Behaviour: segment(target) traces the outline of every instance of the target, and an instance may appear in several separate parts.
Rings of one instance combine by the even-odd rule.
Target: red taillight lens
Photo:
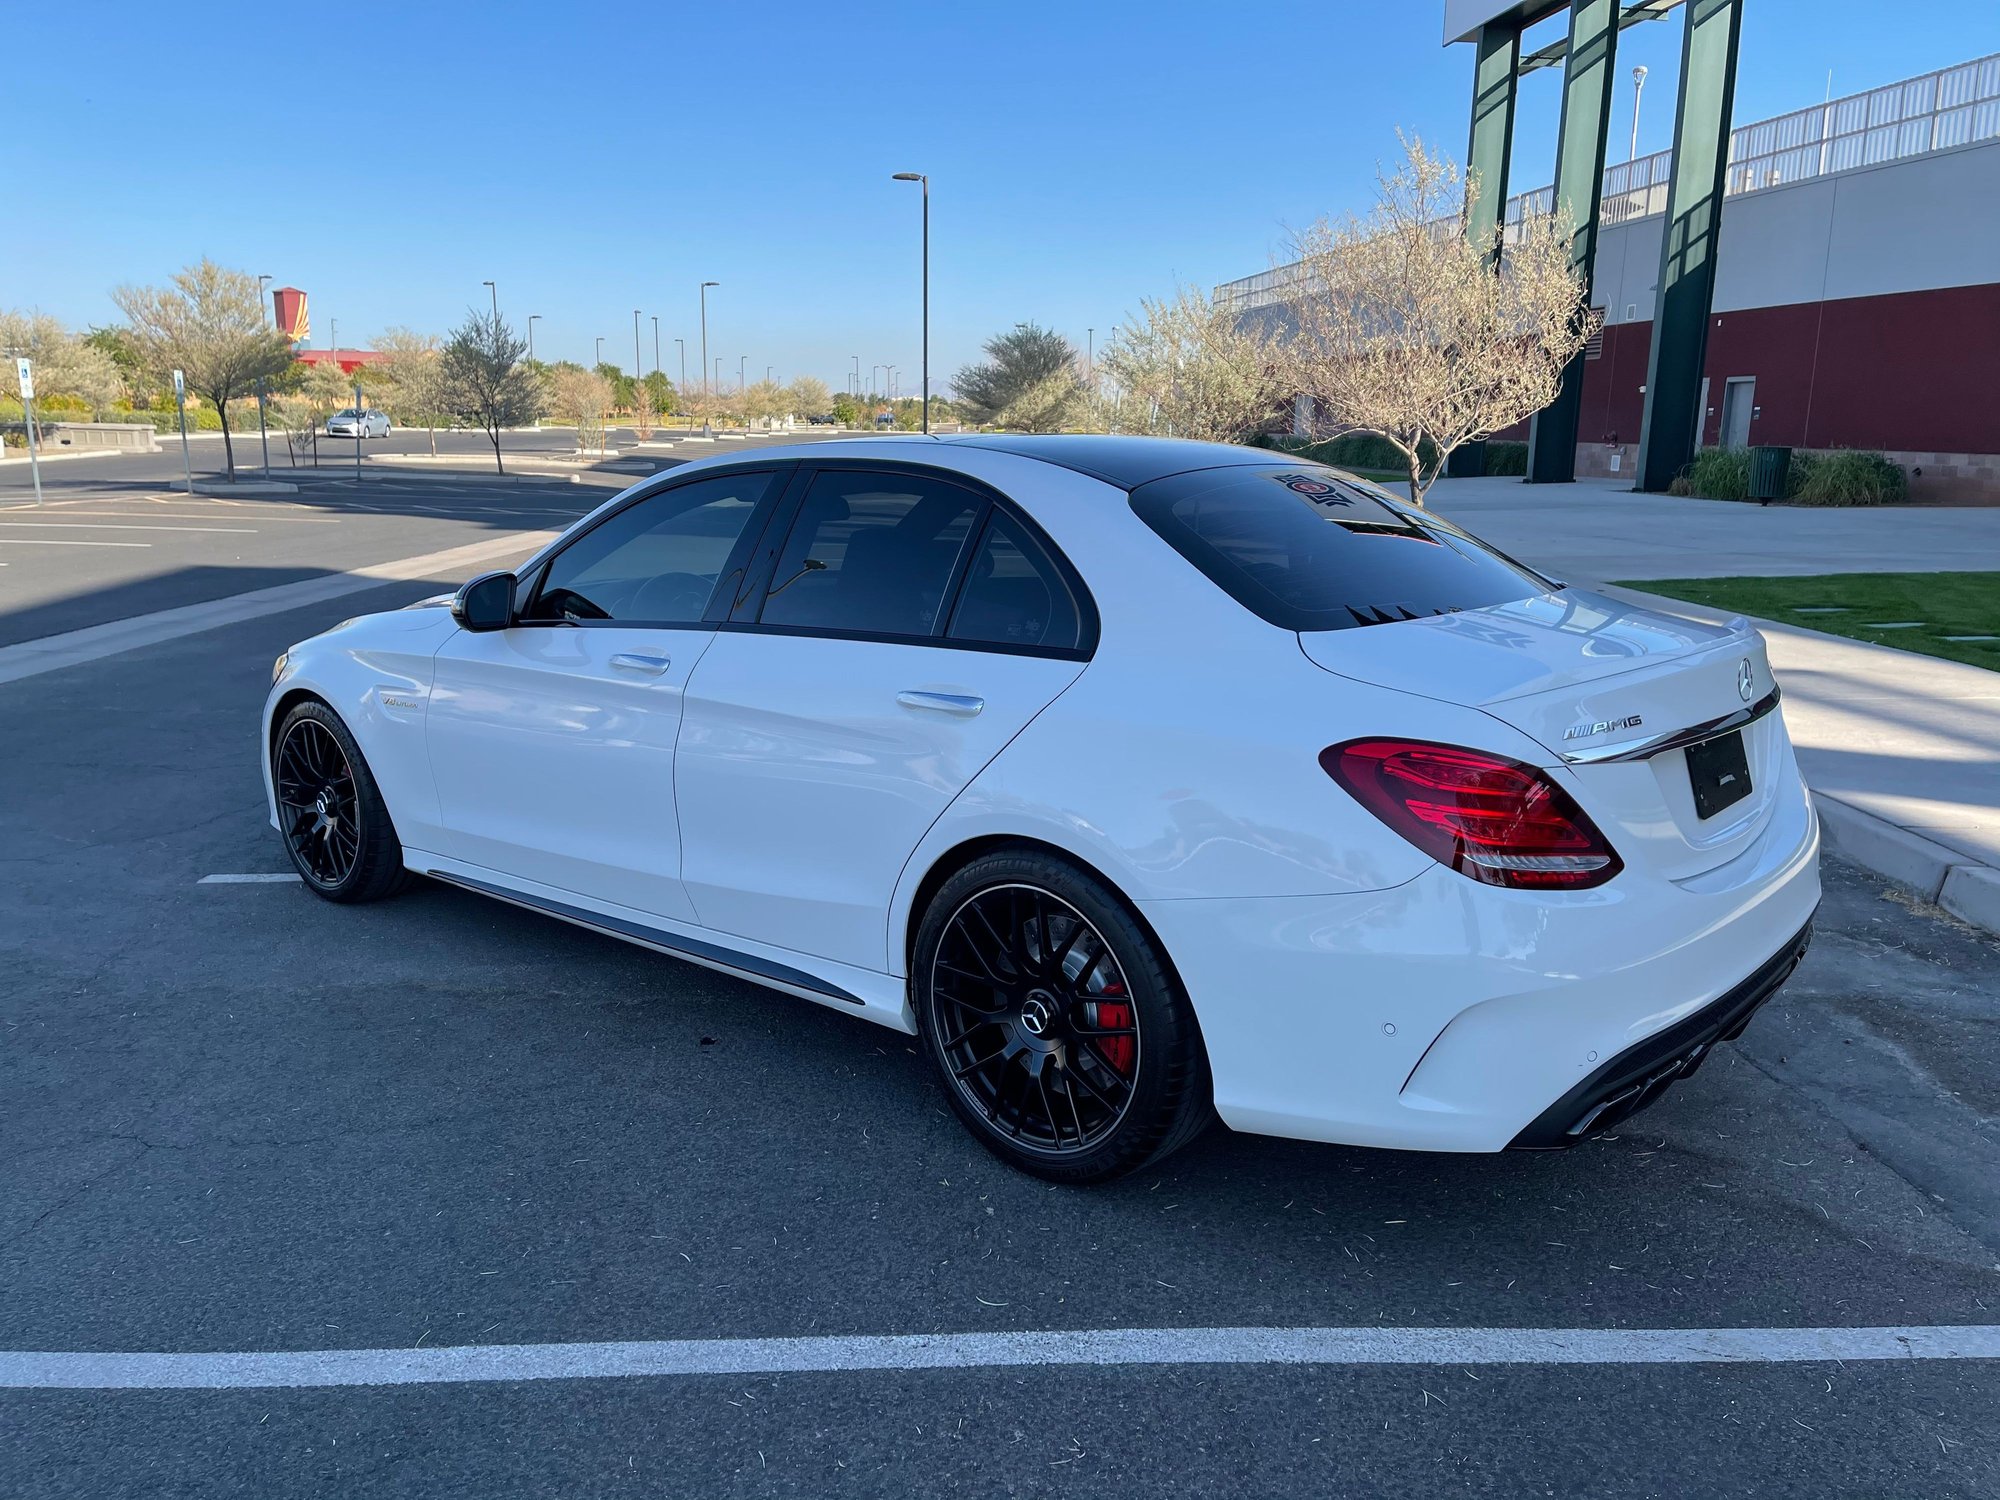
[[[1622,870],[1622,861],[1596,826],[1567,793],[1536,768],[1508,759],[1462,748],[1416,741],[1363,739],[1329,747],[1319,757],[1322,768],[1376,817],[1441,863],[1486,884],[1525,889],[1583,889],[1603,884]]]

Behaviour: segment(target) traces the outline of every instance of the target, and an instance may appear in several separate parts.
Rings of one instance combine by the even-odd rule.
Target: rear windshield
[[[1273,624],[1300,631],[1336,630],[1519,601],[1560,587],[1441,519],[1399,501],[1370,483],[1312,465],[1212,469],[1178,474],[1132,490],[1131,507],[1151,528],[1239,603]]]

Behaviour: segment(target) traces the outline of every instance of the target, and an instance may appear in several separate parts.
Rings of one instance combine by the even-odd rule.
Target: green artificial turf
[[[1940,573],[1865,573],[1794,577],[1737,577],[1626,582],[1624,587],[2000,671],[2000,572],[1944,572]],[[1881,628],[1910,620],[1921,623],[1903,628]],[[1949,637],[1993,636],[1983,642]]]

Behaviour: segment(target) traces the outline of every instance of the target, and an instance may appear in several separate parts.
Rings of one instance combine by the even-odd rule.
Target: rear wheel
[[[1011,1166],[1053,1181],[1081,1184],[1109,1180],[1154,1162],[1194,1138],[1213,1119],[1205,1054],[1190,1006],[1155,942],[1119,899],[1092,875],[1058,858],[1023,851],[983,857],[947,880],[924,915],[914,953],[913,996],[927,1050],[955,1112],[981,1142]]]
[[[385,804],[357,744],[337,715],[322,702],[307,700],[288,712],[275,735],[272,765],[281,832],[288,855],[309,890],[328,900],[346,904],[390,896],[409,884],[402,849]]]

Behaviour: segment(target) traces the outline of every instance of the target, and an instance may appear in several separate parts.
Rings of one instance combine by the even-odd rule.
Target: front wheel
[[[1155,941],[1119,898],[1089,873],[1053,856],[1025,852],[988,855],[951,877],[934,898],[918,931],[912,975],[913,998],[926,1048],[955,1113],[990,1151],[1019,1170],[1056,1182],[1085,1184],[1111,1180],[1158,1160],[1193,1139],[1213,1118],[1206,1056],[1193,1011]]]
[[[409,884],[402,849],[380,791],[354,739],[341,720],[326,704],[312,699],[298,704],[285,716],[274,739],[272,767],[281,832],[288,855],[309,890],[331,902],[356,903],[390,896]]]

